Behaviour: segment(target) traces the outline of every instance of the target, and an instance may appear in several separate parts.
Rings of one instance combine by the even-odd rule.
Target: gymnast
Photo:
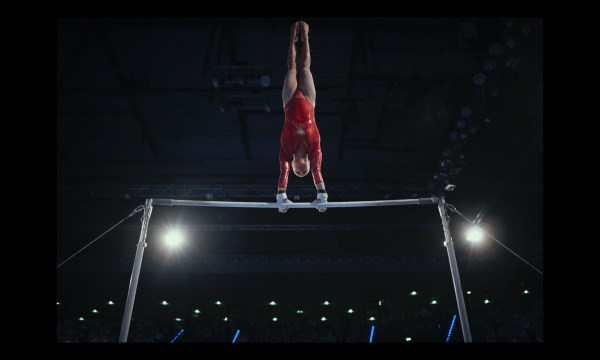
[[[312,75],[310,71],[310,54],[308,40],[308,25],[303,21],[298,21],[292,25],[287,61],[288,71],[285,78],[282,94],[285,117],[285,121],[281,137],[281,144],[279,156],[280,168],[280,175],[278,185],[277,202],[281,204],[292,203],[287,197],[286,193],[290,164],[297,177],[305,177],[312,169],[312,175],[317,191],[317,199],[312,203],[327,203],[327,195],[324,182],[321,173],[321,162],[320,135],[314,119],[314,113],[316,93]],[[299,58],[296,57],[296,49],[295,44],[299,38],[302,42],[302,48]],[[327,209],[318,209],[321,213]],[[287,212],[286,208],[280,212]]]

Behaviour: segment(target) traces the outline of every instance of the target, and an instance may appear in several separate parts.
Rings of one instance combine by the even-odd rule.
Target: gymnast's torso
[[[311,163],[311,170],[315,185],[323,181],[321,175],[320,169],[321,161],[320,136],[314,117],[314,107],[304,96],[301,90],[297,89],[289,102],[284,106],[285,116],[285,122],[281,137],[280,160],[280,166],[281,170],[279,187],[287,188],[282,185],[284,181],[287,186],[287,175],[282,172],[289,173],[289,164],[301,143],[310,159]]]

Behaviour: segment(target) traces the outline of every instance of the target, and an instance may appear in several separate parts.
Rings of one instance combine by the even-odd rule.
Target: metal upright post
[[[444,198],[438,198],[438,207],[442,220],[445,238],[447,240],[443,243],[447,248],[451,271],[458,307],[459,316],[461,324],[464,340],[467,344],[472,342],[470,330],[460,280],[453,244],[450,234],[449,225],[449,220],[447,214],[447,210]]]
[[[119,341],[121,343],[127,342],[127,340],[136,292],[142,260],[144,249],[147,244],[145,241],[152,209],[152,199],[147,199],[144,209],[144,216],[143,216],[141,232],[138,244],[131,278],[124,316]]]

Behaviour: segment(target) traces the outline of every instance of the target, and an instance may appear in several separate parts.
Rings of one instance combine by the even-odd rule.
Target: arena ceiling
[[[291,18],[188,19],[67,19],[57,19],[57,180],[64,184],[109,183],[202,183],[277,184],[279,143],[284,117],[281,100]],[[497,71],[487,72],[481,68],[492,44],[506,40],[511,34],[500,19],[306,18],[310,27],[311,67],[319,100],[314,115],[321,134],[323,159],[322,172],[326,184],[427,184],[432,178],[445,147],[458,145],[448,139],[463,106],[473,108],[467,124],[479,127],[459,149],[465,156],[460,173],[453,181],[459,192],[474,189],[497,189],[541,131],[542,62],[541,58],[542,28],[537,19],[517,19],[517,30],[528,24],[533,27],[525,42],[506,56],[522,59],[514,71],[498,65]],[[542,141],[538,142],[506,190],[530,194],[542,193]],[[212,85],[213,73],[224,67],[267,69],[272,80],[267,88],[247,81],[244,86],[224,83],[216,90]],[[336,107],[347,100],[356,106],[359,121],[341,119]],[[456,35],[464,22],[474,23],[476,38],[467,38],[468,46],[463,47]],[[243,102],[222,113],[218,105],[236,100]],[[311,183],[310,175],[302,179],[291,176],[289,185]],[[474,85],[473,74],[486,73],[487,83]],[[419,112],[412,118],[409,109],[415,103]],[[434,108],[446,113],[439,116],[428,115]],[[492,88],[498,88],[497,96],[491,96]],[[270,113],[264,109],[267,102],[272,109]]]

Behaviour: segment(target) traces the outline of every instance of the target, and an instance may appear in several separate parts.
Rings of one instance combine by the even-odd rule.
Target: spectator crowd
[[[371,326],[375,325],[372,342],[406,342],[408,337],[413,342],[446,342],[453,316],[456,315],[450,341],[463,341],[458,314],[442,310],[433,311],[424,309],[420,311],[399,311],[380,321],[370,322],[358,318],[347,319],[342,316],[338,321],[303,321],[294,323],[286,321],[241,322],[234,331],[226,321],[193,322],[184,326],[183,331],[174,342],[232,342],[239,328],[239,335],[234,339],[236,343],[282,342],[289,343],[330,342],[345,343],[368,342],[371,335]],[[541,296],[528,295],[508,300],[492,302],[488,304],[475,304],[466,308],[473,342],[543,342],[543,300]],[[121,329],[121,322],[116,322],[103,324],[95,321],[60,318],[57,322],[57,342],[63,343],[90,342],[118,342]],[[127,342],[158,343],[169,343],[182,331],[182,323],[171,320],[158,323],[131,321]]]

